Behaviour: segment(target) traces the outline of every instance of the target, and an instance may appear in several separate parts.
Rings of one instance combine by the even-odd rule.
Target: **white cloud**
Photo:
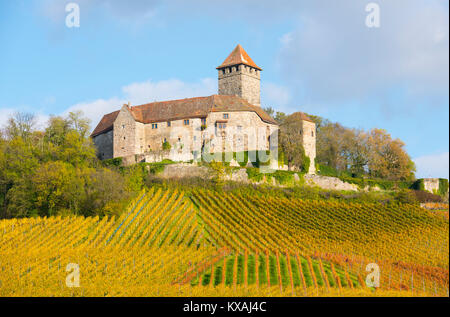
[[[417,170],[416,175],[417,178],[427,178],[431,177],[449,178],[449,152],[433,155],[428,155],[420,157],[413,159],[416,165]]]
[[[318,101],[329,101],[350,100],[369,96],[377,96],[379,92],[389,90],[394,86],[406,88],[409,93],[416,94],[429,93],[448,94],[448,58],[449,50],[448,11],[446,1],[434,0],[399,0],[393,1],[379,0],[381,16],[381,28],[367,28],[364,23],[366,15],[365,8],[366,2],[353,0],[331,1],[315,0],[301,5],[302,9],[297,25],[294,30],[284,35],[280,40],[281,48],[278,58],[278,63],[281,72],[293,85],[301,84],[310,97]]]
[[[25,107],[21,107],[19,108],[0,108],[0,129],[2,129],[6,125],[9,118],[13,116],[16,112],[23,112],[34,113],[35,115],[36,128],[40,129],[44,128],[49,118],[49,116],[40,112],[36,113]]]
[[[177,79],[162,80],[157,82],[148,81],[139,83],[133,83],[122,88],[122,90],[129,101],[133,104],[140,104],[154,101],[158,101],[193,97],[211,95],[217,92],[217,80],[210,78],[206,78],[196,83],[187,83]]]
[[[72,111],[79,110],[83,111],[84,115],[91,120],[91,127],[93,130],[104,114],[119,110],[122,105],[129,102],[133,105],[137,105],[157,101],[203,96],[211,95],[217,93],[217,85],[216,80],[210,78],[206,78],[198,82],[190,83],[175,79],[164,80],[155,82],[151,81],[133,83],[122,87],[122,97],[112,97],[108,99],[100,99],[77,103],[62,113],[65,115]]]

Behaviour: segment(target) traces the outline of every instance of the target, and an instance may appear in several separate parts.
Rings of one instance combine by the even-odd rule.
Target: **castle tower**
[[[218,73],[218,81],[219,95],[235,95],[247,100],[250,104],[260,106],[260,72],[263,70],[255,64],[239,43],[236,47],[220,66],[217,67]]]

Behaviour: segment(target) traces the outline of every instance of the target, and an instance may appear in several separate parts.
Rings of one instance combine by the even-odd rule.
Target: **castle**
[[[218,95],[198,97],[150,103],[136,106],[126,104],[119,110],[105,114],[91,134],[99,159],[107,159],[121,157],[130,163],[142,161],[155,162],[166,158],[176,161],[184,161],[197,160],[202,153],[223,153],[251,151],[268,151],[277,146],[278,124],[260,107],[260,78],[262,69],[256,65],[239,44],[218,68]],[[305,153],[311,159],[310,173],[314,173],[315,143],[315,123],[302,112],[301,114],[303,142]]]

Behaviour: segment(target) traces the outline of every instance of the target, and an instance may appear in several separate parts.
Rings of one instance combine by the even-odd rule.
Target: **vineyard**
[[[70,216],[62,217],[13,219],[0,221],[0,296],[448,296],[449,268],[449,219],[417,206],[404,204],[364,204],[265,197],[207,190],[197,190],[187,193],[177,189],[154,188],[139,194],[119,218]],[[378,288],[366,287],[366,266],[374,262],[380,267],[380,284]],[[70,262],[79,266],[79,287],[66,286],[67,266]]]

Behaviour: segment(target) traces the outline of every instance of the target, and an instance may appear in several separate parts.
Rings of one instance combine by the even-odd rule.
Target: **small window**
[[[122,125],[122,129],[125,129],[125,125]]]
[[[182,138],[178,137],[178,141],[181,141],[181,139]]]
[[[158,127],[159,126],[155,123],[153,124],[152,125],[152,129],[157,129]]]
[[[167,127],[171,127],[171,121],[168,121],[167,123]]]
[[[126,138],[124,135],[123,139],[125,140]]]
[[[189,119],[185,119],[187,120],[184,120],[184,125],[189,125]]]
[[[228,119],[229,117],[228,113],[224,113],[223,116],[224,119]]]

